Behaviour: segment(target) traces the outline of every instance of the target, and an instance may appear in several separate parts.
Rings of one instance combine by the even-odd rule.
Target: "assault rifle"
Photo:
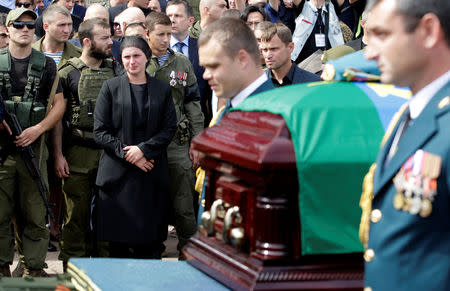
[[[22,129],[18,119],[16,115],[12,113],[8,112],[7,108],[5,104],[1,95],[0,96],[0,100],[4,110],[3,117],[6,122],[10,128],[12,133],[10,140],[6,147],[3,148],[0,154],[0,164],[4,164],[9,154],[13,153],[15,149],[19,151],[26,167],[30,175],[36,183],[42,199],[47,211],[47,216],[48,214],[53,221],[54,219],[53,214],[49,206],[46,196],[48,190],[42,178],[40,170],[33,150],[30,145],[25,147],[19,147],[15,146],[14,141],[16,137],[22,133]]]

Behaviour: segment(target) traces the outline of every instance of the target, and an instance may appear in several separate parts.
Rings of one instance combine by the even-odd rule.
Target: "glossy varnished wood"
[[[283,118],[267,112],[231,112],[224,117],[219,125],[207,129],[194,139],[192,147],[202,153],[200,162],[207,175],[205,210],[210,210],[212,203],[218,199],[223,200],[227,209],[237,205],[243,222],[239,225],[244,229],[245,242],[241,247],[237,248],[223,242],[224,230],[223,211],[214,223],[214,234],[208,236],[204,230],[197,233],[183,251],[191,264],[234,289],[270,290],[362,290],[363,282],[363,262],[361,254],[330,255],[324,256],[302,256],[297,174],[295,155],[290,135]]]

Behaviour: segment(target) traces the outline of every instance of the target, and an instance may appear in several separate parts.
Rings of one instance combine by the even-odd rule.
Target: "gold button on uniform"
[[[382,212],[378,209],[374,209],[373,211],[372,209],[371,216],[371,221],[374,223],[376,223],[380,221],[382,217]]]
[[[365,287],[363,291],[372,291],[372,288],[370,287]]]
[[[370,262],[374,258],[375,254],[374,250],[372,249],[367,249],[364,253],[364,259],[366,262]]]

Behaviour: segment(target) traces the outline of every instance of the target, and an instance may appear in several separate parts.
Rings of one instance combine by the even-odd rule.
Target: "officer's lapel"
[[[122,127],[127,130],[123,131],[124,142],[127,143],[131,142],[133,140],[133,136],[132,117],[131,91],[130,85],[128,77],[125,73],[120,79],[120,93],[117,97],[122,105]]]
[[[379,183],[375,184],[375,194],[387,183],[388,183],[399,170],[409,157],[415,153],[418,149],[422,148],[427,141],[437,132],[437,115],[440,111],[438,105],[439,101],[450,93],[450,84],[447,84],[432,98],[419,116],[414,120],[412,125],[409,126],[399,142],[398,146],[399,150],[397,152],[392,158],[386,169],[382,171]]]
[[[400,125],[403,121],[405,117],[405,112],[403,111],[402,115],[396,122],[396,123],[389,136],[385,143],[380,150],[379,154],[378,154],[376,163],[377,165],[374,176],[374,193],[376,194],[381,187],[380,182],[384,172],[384,165],[387,155],[388,154],[392,144],[393,140],[398,129]]]
[[[255,95],[259,93],[273,89],[274,89],[274,87],[272,81],[269,79],[268,79],[252,92],[250,95],[251,96]]]

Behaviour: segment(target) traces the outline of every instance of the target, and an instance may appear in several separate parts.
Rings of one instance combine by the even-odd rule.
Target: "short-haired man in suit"
[[[292,52],[294,45],[292,41],[292,34],[288,27],[281,23],[274,24],[268,21],[257,24],[261,32],[261,37],[259,45],[265,60],[265,63],[268,69],[266,72],[273,83],[275,87],[277,87],[307,82],[320,81],[320,77],[307,71],[298,68],[296,64],[292,62],[290,56]]]
[[[219,99],[222,98],[228,99],[227,107],[233,106],[234,107],[250,96],[274,88],[272,83],[262,69],[260,63],[260,54],[257,42],[253,32],[242,20],[231,18],[222,18],[208,26],[201,34],[198,42],[199,48],[199,55],[200,65],[204,67],[205,71],[203,77],[208,83]]]
[[[212,117],[212,113],[210,104],[211,100],[211,90],[202,76],[205,69],[199,65],[198,52],[198,46],[197,39],[189,36],[188,31],[189,27],[193,24],[194,20],[192,8],[185,0],[172,0],[167,3],[166,13],[172,23],[172,34],[170,42],[170,48],[173,50],[181,53],[188,57],[193,66],[200,92],[202,109],[205,119],[205,126],[207,126]]]
[[[450,85],[450,0],[369,0],[367,7],[371,14],[366,25],[368,36],[368,45],[365,52],[368,59],[376,60],[381,73],[381,82],[402,86],[410,86],[413,96],[397,115],[386,134],[376,163],[364,180],[364,192],[361,201],[363,212],[360,235],[367,249],[364,254],[365,264],[365,290],[450,290]]]
[[[201,34],[198,41],[200,66],[204,66],[205,70],[203,77],[208,83],[211,89],[219,99],[219,104],[227,104],[219,109],[217,118],[213,119],[211,126],[215,123],[218,123],[231,107],[235,107],[247,98],[252,98],[253,95],[275,88],[272,83],[262,69],[259,49],[254,33],[246,23],[239,19],[228,17],[224,17],[208,26]],[[203,207],[200,203],[199,216],[200,218],[203,211]],[[202,178],[198,178],[196,185],[203,184]],[[205,196],[205,191],[201,190],[201,202]]]

